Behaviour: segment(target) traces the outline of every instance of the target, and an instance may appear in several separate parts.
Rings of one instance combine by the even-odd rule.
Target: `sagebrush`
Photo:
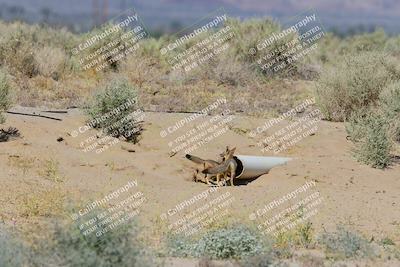
[[[134,222],[129,224],[121,225],[116,228],[109,231],[100,237],[96,237],[95,233],[91,233],[86,236],[78,229],[79,224],[68,224],[70,225],[55,224],[52,231],[53,241],[45,241],[42,245],[42,250],[45,254],[40,257],[36,257],[36,265],[43,266],[50,263],[56,266],[78,267],[82,266],[95,267],[99,266],[104,267],[111,267],[115,266],[128,267],[147,267],[158,266],[149,251],[145,250],[138,236],[139,228]],[[106,226],[98,226],[103,229]]]
[[[382,92],[380,96],[379,105],[383,116],[387,123],[389,127],[389,134],[392,139],[396,142],[400,142],[400,81],[391,84],[386,87]]]
[[[361,162],[376,168],[386,168],[391,162],[391,158],[392,142],[389,136],[389,126],[385,118],[381,116],[378,111],[362,111],[358,112],[354,112],[352,116],[349,119],[347,126],[347,130],[351,139],[355,143],[355,147],[353,151],[356,158]]]
[[[27,263],[27,259],[29,252],[16,237],[12,236],[5,227],[0,225],[0,266],[5,267],[20,267]]]
[[[2,113],[11,107],[11,103],[10,95],[11,91],[11,87],[6,74],[3,70],[0,70],[0,124],[5,122],[5,118],[3,114]]]
[[[269,244],[255,231],[243,225],[239,225],[226,228],[222,228],[210,231],[197,240],[193,240],[180,236],[173,236],[169,237],[167,244],[170,254],[174,256],[193,257],[208,257],[212,259],[223,259],[234,258],[239,259],[257,255],[270,250]]]
[[[363,108],[367,108],[376,104],[383,89],[388,84],[396,80],[397,76],[393,68],[391,59],[379,52],[365,52],[348,56],[338,59],[339,63],[323,71],[319,79],[315,90],[316,100],[325,118],[332,121],[343,121],[349,118],[353,112]]]
[[[87,110],[90,117],[88,124],[94,128],[101,128],[105,134],[110,135],[117,138],[122,137],[129,141],[136,143],[138,141],[142,131],[142,125],[137,116],[133,116],[134,112],[139,110],[137,102],[137,92],[129,83],[129,82],[123,79],[115,79],[109,83],[95,95]]]

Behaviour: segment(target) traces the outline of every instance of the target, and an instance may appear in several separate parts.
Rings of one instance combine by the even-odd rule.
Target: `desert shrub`
[[[228,52],[230,56],[237,57],[240,61],[252,63],[254,60],[254,56],[250,55],[249,52],[250,48],[254,48],[260,42],[264,39],[269,36],[273,33],[277,33],[281,30],[281,26],[277,22],[270,18],[260,19],[249,19],[244,21],[238,20],[240,19],[229,18],[225,24],[229,26],[235,31],[235,35],[233,39],[233,43]]]
[[[400,55],[400,37],[398,36],[394,37],[392,37],[388,39],[385,45],[384,50],[386,52],[394,56],[399,57]]]
[[[36,258],[37,266],[50,266],[48,265],[75,267],[83,266],[94,267],[110,267],[114,266],[129,267],[135,266],[140,267],[153,266],[157,266],[156,262],[151,260],[151,255],[143,247],[138,237],[139,227],[134,223],[129,225],[125,224],[109,231],[100,238],[96,237],[95,233],[84,236],[78,228],[78,224],[63,225],[59,224],[55,224],[53,228],[53,241],[42,241],[40,249],[44,254]]]
[[[17,239],[13,236],[2,226],[0,226],[0,266],[5,267],[17,267],[24,266],[27,262],[27,249],[23,247],[21,243],[17,241]]]
[[[3,112],[7,110],[11,106],[10,93],[11,87],[8,80],[6,73],[2,70],[0,70],[0,124],[5,122],[5,119],[2,113]]]
[[[7,66],[7,67],[23,74],[29,77],[35,76],[37,72],[34,57],[34,53],[35,49],[34,44],[30,35],[26,31],[22,25],[18,25],[7,37],[0,38],[0,63]]]
[[[370,112],[361,111],[359,112],[354,112],[346,126],[347,131],[351,139],[351,140],[355,142],[354,156],[361,162],[370,165],[375,168],[385,168],[391,163],[391,154],[392,144],[388,132],[389,127],[385,118],[380,115],[378,111],[368,111]]]
[[[297,227],[289,231],[283,231],[278,233],[275,238],[275,246],[279,248],[281,253],[287,256],[291,256],[291,248],[308,248],[312,245],[313,241],[313,230],[311,222],[306,222],[297,225]]]
[[[366,123],[365,118],[370,112],[369,108],[363,108],[361,109],[352,113],[352,114],[346,122],[345,126],[348,136],[349,140],[354,141],[352,142],[357,142],[363,138],[364,138],[365,134]]]
[[[325,32],[324,37],[318,41],[318,48],[320,49],[316,49],[310,56],[311,58],[315,58],[316,60],[322,64],[325,64],[329,62],[335,62],[337,59],[338,54],[339,56],[339,46],[344,41],[334,34],[330,32]]]
[[[59,77],[63,72],[65,67],[66,59],[66,54],[62,49],[58,48],[48,47],[47,46],[38,50],[35,54],[35,59],[38,72],[44,76],[48,77],[52,77],[57,81]]]
[[[366,33],[352,36],[345,39],[342,43],[339,48],[341,54],[350,54],[355,52],[378,51],[382,51],[384,48],[388,39],[386,34],[383,29],[377,29],[371,33]]]
[[[166,38],[165,36],[157,39],[153,38],[148,38],[141,41],[142,43],[135,54],[139,57],[150,59],[157,62],[162,65],[163,64],[165,64],[165,66],[168,66],[166,62],[165,61],[165,57],[161,55],[160,50],[167,42]]]
[[[364,238],[357,233],[350,231],[342,226],[338,226],[336,232],[327,232],[322,234],[318,239],[320,244],[325,248],[327,252],[339,257],[350,258],[361,257],[359,258],[368,257],[372,257],[375,253],[370,243]]]
[[[381,93],[379,102],[379,106],[383,115],[389,126],[389,134],[395,142],[400,142],[400,81],[389,85]]]
[[[125,80],[115,79],[109,83],[97,94],[89,105],[87,111],[90,117],[90,120],[88,124],[94,128],[100,128],[107,134],[117,138],[122,137],[129,141],[137,142],[142,130],[142,125],[136,118],[132,116],[132,112],[137,111],[137,91]]]
[[[267,242],[266,242],[254,231],[244,226],[239,225],[210,231],[197,240],[193,240],[180,236],[170,236],[167,241],[167,246],[171,255],[185,257],[189,256],[194,257],[208,257],[213,259],[242,258],[253,256],[268,251],[269,247]]]
[[[101,62],[95,65],[97,67],[102,64],[106,64],[107,67],[101,69],[104,71],[111,69],[115,71],[119,69],[119,66],[121,62],[120,60],[114,61],[109,61],[113,58],[119,54],[125,52],[125,47],[116,54],[114,50],[122,45],[124,47],[124,41],[120,38],[126,33],[123,29],[116,31],[112,31],[103,38],[97,39],[97,41],[83,50],[83,51],[76,55],[76,58],[83,59],[87,57],[92,59],[86,60],[84,64],[89,64],[97,61]],[[105,24],[98,28],[96,28],[81,36],[81,42],[84,43],[96,36],[100,36],[115,25],[110,22]],[[103,60],[102,55],[107,55]],[[100,48],[101,49],[101,53],[98,52]],[[95,56],[92,58],[93,54]]]
[[[315,90],[316,100],[326,119],[334,121],[343,121],[350,117],[351,113],[356,110],[372,105],[376,103],[383,88],[396,77],[391,66],[386,62],[388,58],[382,54],[374,52],[367,53],[357,54],[351,57],[346,57],[341,60],[339,64],[323,71],[318,82]]]

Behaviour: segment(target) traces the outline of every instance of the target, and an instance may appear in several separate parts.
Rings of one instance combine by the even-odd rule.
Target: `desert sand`
[[[99,198],[132,180],[136,180],[147,199],[139,218],[151,229],[162,214],[180,202],[207,189],[208,185],[201,183],[195,183],[190,179],[195,165],[184,157],[183,151],[171,156],[167,138],[162,139],[159,134],[162,129],[173,124],[188,114],[146,113],[142,140],[136,145],[120,142],[100,154],[93,152],[83,152],[79,145],[84,136],[72,137],[69,132],[85,124],[85,118],[80,110],[69,110],[68,114],[56,114],[64,121],[55,121],[46,119],[7,114],[7,124],[19,129],[22,137],[5,143],[0,143],[0,181],[2,185],[0,191],[2,209],[1,220],[16,227],[29,224],[32,218],[21,213],[21,202],[25,197],[50,188],[56,183],[67,199],[72,199],[83,204],[94,198]],[[221,193],[229,191],[235,200],[231,207],[229,216],[237,219],[244,223],[251,223],[248,215],[272,200],[280,197],[301,186],[308,181],[315,181],[317,190],[324,200],[316,215],[310,219],[317,232],[326,229],[333,229],[338,224],[348,225],[368,236],[378,238],[389,237],[396,241],[400,241],[397,231],[400,223],[399,214],[400,167],[398,163],[385,170],[378,170],[359,164],[351,155],[351,142],[347,141],[343,124],[321,121],[315,135],[309,136],[291,148],[277,155],[294,158],[287,164],[273,168],[270,172],[245,185],[227,186],[220,189]],[[228,145],[237,147],[237,154],[267,156],[261,152],[252,139],[245,135],[230,130],[225,134],[218,137],[192,153],[203,158],[214,158]],[[62,181],[51,181],[40,176],[43,160],[54,160],[58,162]],[[264,120],[239,116],[231,123],[235,128],[252,129],[263,123]],[[98,131],[91,129],[89,133],[94,134]],[[65,139],[58,143],[59,136]],[[128,153],[127,147],[133,151]]]

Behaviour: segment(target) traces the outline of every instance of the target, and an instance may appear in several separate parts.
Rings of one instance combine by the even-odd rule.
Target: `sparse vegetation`
[[[55,224],[52,230],[53,241],[49,243],[43,243],[41,253],[47,253],[36,259],[38,266],[53,264],[55,266],[67,266],[71,267],[90,266],[98,266],[111,267],[116,266],[127,267],[138,266],[136,267],[157,266],[157,262],[151,256],[143,247],[138,237],[139,230],[136,224],[120,225],[118,228],[110,230],[99,239],[95,234],[91,234],[84,236],[78,228],[78,224],[69,224],[67,225]]]
[[[8,159],[8,164],[11,166],[19,169],[22,170],[22,171],[24,175],[28,173],[28,169],[29,170],[34,167],[35,159],[35,158],[28,157],[24,156],[16,155],[10,155]]]
[[[395,244],[393,240],[388,237],[386,237],[381,240],[381,244],[384,246],[394,246]]]
[[[46,179],[55,182],[61,182],[65,179],[64,178],[60,173],[59,168],[59,162],[53,159],[49,159],[49,160],[44,161],[44,164],[43,169],[39,170],[39,174]]]
[[[324,246],[327,252],[332,254],[332,256],[346,258],[356,258],[373,257],[375,254],[373,248],[368,241],[357,233],[351,231],[342,226],[338,226],[336,232],[327,232],[322,234],[319,239],[319,243]]]
[[[284,266],[286,265],[273,264],[279,261],[277,259],[272,253],[268,254],[262,254],[251,257],[249,257],[241,261],[240,266],[245,267],[260,267],[279,266]]]
[[[64,208],[65,192],[59,188],[51,187],[53,188],[42,189],[36,192],[32,192],[22,197],[22,205],[21,215],[24,217],[47,217],[58,216],[64,212]]]

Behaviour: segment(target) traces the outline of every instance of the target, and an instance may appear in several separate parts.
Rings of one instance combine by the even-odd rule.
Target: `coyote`
[[[186,154],[186,158],[194,162],[195,163],[200,164],[203,166],[203,170],[207,168],[218,166],[221,162],[219,162],[212,160],[204,160],[198,157],[188,154]],[[193,178],[196,183],[198,181],[198,177],[197,176],[199,172],[199,169],[196,169],[193,175]],[[207,184],[210,184],[207,174],[206,173],[204,178]]]
[[[230,150],[228,146],[224,154],[224,161],[216,166],[211,166],[203,170],[202,173],[207,174],[212,174],[216,175],[217,179],[217,184],[220,185],[220,181],[219,181],[221,176],[224,175],[224,180],[226,183],[227,176],[229,173],[231,186],[233,186],[233,181],[235,177],[237,167],[237,163],[233,157],[236,147]]]
[[[185,155],[186,158],[194,162],[194,163],[201,164],[203,167],[203,171],[208,168],[212,168],[217,166],[223,163],[226,159],[229,153],[229,147],[227,147],[225,152],[224,152],[220,154],[221,160],[220,162],[212,160],[204,160],[198,157],[188,154]],[[209,182],[209,177],[216,177],[218,182],[219,181],[222,174],[210,175],[205,174],[204,178],[206,183],[211,186],[210,180]],[[196,169],[193,175],[193,179],[196,183],[198,181],[197,176],[199,173],[199,169]]]

